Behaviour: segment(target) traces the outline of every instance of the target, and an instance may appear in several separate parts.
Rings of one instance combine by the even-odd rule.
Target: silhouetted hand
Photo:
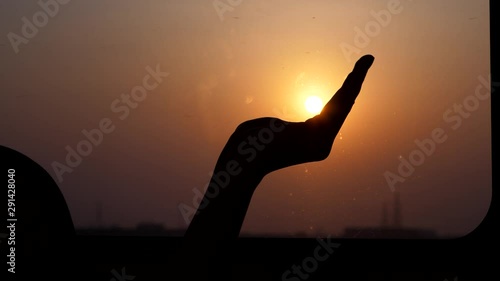
[[[230,262],[231,252],[234,246],[233,242],[238,236],[254,191],[264,176],[276,170],[302,163],[325,160],[330,153],[335,138],[350,111],[359,92],[368,70],[374,61],[374,56],[366,55],[357,61],[352,72],[348,75],[342,86],[325,106],[320,114],[303,122],[289,122],[276,118],[267,117],[250,120],[239,125],[230,137],[217,160],[213,175],[198,209],[185,233],[179,263],[187,265],[197,264],[203,270],[193,271],[189,265],[182,272],[198,279],[208,278],[206,273],[210,272],[216,275],[221,272],[226,272],[224,265]]]
[[[374,56],[366,55],[359,59],[341,87],[324,107],[320,114],[303,122],[288,122],[277,118],[267,117],[250,120],[239,125],[230,137],[222,151],[216,164],[212,178],[204,197],[186,233],[186,237],[207,235],[207,231],[217,236],[237,237],[252,195],[254,191],[264,176],[276,170],[302,163],[325,160],[330,153],[334,140],[351,109],[360,91],[366,75],[374,60]]]
[[[237,164],[240,169],[232,168],[233,172],[239,171],[250,176],[260,178],[276,170],[302,163],[325,160],[330,153],[335,138],[349,113],[360,90],[368,70],[374,61],[374,57],[370,55],[365,55],[357,61],[353,70],[347,77],[342,86],[325,106],[320,114],[303,122],[289,122],[276,118],[267,117],[250,120],[239,125],[228,141],[219,158],[218,164],[223,165],[216,168],[223,169],[230,173],[231,169],[224,166],[231,161],[235,168]]]

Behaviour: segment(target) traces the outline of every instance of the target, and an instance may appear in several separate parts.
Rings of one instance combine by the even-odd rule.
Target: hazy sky
[[[371,53],[375,58],[356,103],[335,142],[329,158],[321,162],[294,166],[268,175],[255,192],[242,231],[256,233],[290,233],[304,232],[314,235],[318,230],[337,235],[347,226],[376,226],[380,224],[383,202],[391,204],[393,194],[386,179],[387,172],[401,176],[397,167],[411,156],[419,165],[393,185],[401,194],[404,226],[434,228],[441,234],[465,235],[481,222],[489,208],[492,187],[491,164],[490,99],[481,81],[489,81],[490,65],[488,1],[393,1],[307,1],[289,0],[215,1],[106,0],[70,1],[66,4],[48,5],[49,17],[37,1],[0,1],[0,86],[0,143],[26,154],[44,167],[58,183],[68,203],[75,225],[81,227],[96,225],[96,203],[102,202],[104,225],[132,226],[142,221],[157,222],[172,227],[187,227],[178,207],[181,203],[192,205],[194,189],[203,190],[223,146],[238,124],[253,117],[274,116],[293,121],[300,121],[313,116],[304,109],[305,97],[315,95],[326,101],[337,90],[360,56]],[[76,149],[79,142],[87,139],[82,132],[99,128],[100,121],[113,128],[72,171],[63,174],[61,183],[53,166],[55,162],[66,165],[67,146]],[[419,152],[415,141],[433,138],[440,141],[428,155]],[[121,98],[145,85],[149,88],[140,101],[127,103]],[[145,79],[156,69],[166,75]]]

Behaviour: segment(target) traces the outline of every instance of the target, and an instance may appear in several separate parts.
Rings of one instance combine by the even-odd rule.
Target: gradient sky
[[[63,192],[77,228],[96,225],[96,203],[102,202],[104,225],[132,226],[143,221],[162,223],[168,227],[187,227],[178,209],[180,203],[191,204],[195,189],[202,190],[207,183],[221,149],[237,125],[245,120],[265,116],[273,116],[292,121],[302,121],[311,116],[304,108],[304,99],[313,93],[326,101],[338,89],[358,57],[371,53],[375,58],[356,103],[335,142],[330,156],[325,161],[294,166],[268,175],[255,192],[242,231],[246,233],[276,233],[286,235],[303,232],[313,235],[319,231],[339,235],[346,226],[376,226],[380,224],[382,204],[392,202],[392,193],[384,177],[386,170],[397,174],[398,165],[418,148],[413,141],[430,138],[434,129],[441,128],[447,137],[404,182],[395,184],[401,195],[404,226],[434,228],[439,234],[466,235],[481,222],[489,208],[492,190],[490,99],[479,101],[473,97],[481,77],[488,79],[490,71],[489,24],[488,1],[421,1],[401,0],[396,14],[378,30],[373,29],[365,45],[355,39],[357,27],[362,30],[376,22],[372,12],[387,11],[389,1],[336,1],[260,0],[244,1],[224,13],[218,13],[212,1],[106,0],[71,1],[60,8],[16,54],[7,35],[11,32],[22,36],[23,16],[32,21],[33,15],[42,10],[36,1],[0,1],[0,52],[1,62],[0,143],[26,154],[48,170]],[[59,182],[51,165],[55,161],[65,163],[66,145],[74,148],[84,137],[81,131],[97,128],[102,118],[110,118],[115,127],[81,164]],[[147,65],[171,73],[123,120],[111,108],[112,102],[143,82]],[[453,105],[475,100],[479,103],[466,119],[461,116]],[[360,52],[346,56],[341,47],[348,44]]]

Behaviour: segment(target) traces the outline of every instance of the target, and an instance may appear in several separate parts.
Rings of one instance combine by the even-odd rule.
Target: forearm
[[[188,277],[194,280],[210,280],[211,276],[218,276],[223,273],[232,272],[228,269],[232,255],[233,244],[238,237],[248,208],[254,191],[261,179],[247,177],[244,173],[230,177],[228,183],[223,187],[220,186],[220,181],[214,176],[219,173],[214,173],[203,199],[184,236],[177,261],[178,265],[177,271],[181,272],[184,277]]]
[[[185,234],[185,238],[191,240],[224,241],[234,240],[238,237],[246,214],[254,191],[260,182],[261,178],[249,177],[242,173],[240,174],[228,177],[227,184],[221,186],[221,180],[214,177],[219,173],[215,172],[205,193],[204,197]]]

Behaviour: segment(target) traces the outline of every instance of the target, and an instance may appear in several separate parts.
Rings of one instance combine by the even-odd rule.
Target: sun
[[[319,114],[323,108],[323,101],[317,96],[309,96],[306,100],[304,105],[305,105],[306,110],[310,113],[315,114]]]

